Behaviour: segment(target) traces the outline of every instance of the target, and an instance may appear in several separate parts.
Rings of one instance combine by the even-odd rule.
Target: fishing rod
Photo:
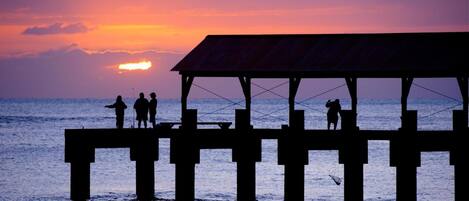
[[[136,112],[133,108],[132,111],[132,123],[131,128],[135,128],[135,112]],[[132,87],[132,94],[135,94],[135,88]]]

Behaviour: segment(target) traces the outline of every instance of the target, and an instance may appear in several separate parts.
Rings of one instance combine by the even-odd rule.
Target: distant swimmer
[[[125,109],[127,108],[126,104],[122,101],[122,97],[119,95],[118,95],[114,104],[110,105],[106,105],[105,107],[110,108],[115,108],[116,120],[116,127],[120,129],[122,129],[124,124],[124,117]]]
[[[134,108],[136,111],[137,115],[136,119],[138,122],[138,128],[141,128],[141,123],[143,120],[144,126],[146,129],[147,127],[148,114],[149,106],[149,101],[144,97],[144,93],[140,93],[139,95],[139,99],[136,100],[134,104]]]
[[[339,118],[338,115],[341,110],[341,107],[339,99],[337,99],[334,101],[328,100],[325,106],[329,109],[327,113],[327,126],[329,131],[331,123],[334,124],[334,130],[336,130],[338,119]]]
[[[152,127],[155,128],[156,126],[156,122],[157,104],[156,93],[154,92],[153,91],[150,95],[151,98],[149,102],[149,116],[150,114],[149,122],[152,123]]]

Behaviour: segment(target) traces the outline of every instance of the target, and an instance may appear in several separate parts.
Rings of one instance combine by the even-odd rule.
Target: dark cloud
[[[68,34],[85,33],[89,31],[90,29],[82,23],[77,23],[65,25],[62,23],[56,23],[46,26],[35,26],[27,28],[23,33],[25,35],[42,35],[61,34]]]
[[[0,59],[0,98],[23,98],[27,97],[42,98],[59,98],[114,97],[118,94],[128,97],[137,95],[141,91],[146,93],[156,91],[159,97],[176,98],[180,95],[180,77],[177,72],[170,72],[171,68],[185,55],[180,53],[153,51],[136,52],[114,51],[92,52],[86,51],[75,44],[53,49],[36,54],[32,54]],[[359,98],[400,98],[400,79],[358,79]],[[215,78],[197,78],[194,82],[229,97],[243,98],[238,79]],[[297,98],[301,100],[328,89],[344,83],[344,79],[304,79],[301,83]],[[414,82],[459,99],[460,93],[455,79],[418,79]],[[153,67],[144,72],[124,72],[120,74],[116,64],[140,61],[144,59],[152,61]],[[413,87],[411,91],[411,98],[423,97],[428,98],[442,98],[421,88]],[[318,98],[341,98],[349,99],[349,95],[345,86],[338,90],[324,95]],[[191,98],[209,98],[214,97],[197,87],[193,87],[190,94]],[[279,79],[256,79],[255,82],[266,87],[275,85],[285,80]],[[278,94],[288,94],[288,85],[275,90]],[[265,95],[257,98],[279,98],[273,95]],[[253,95],[262,91],[256,87],[253,87]]]
[[[153,51],[134,52],[116,51],[90,52],[82,49],[77,45],[73,44],[61,48],[53,49],[36,54],[0,59],[0,98],[7,97],[23,98],[27,97],[42,98],[68,97],[73,98],[100,97],[114,97],[118,94],[125,96],[134,96],[132,88],[136,91],[142,91],[146,92],[157,91],[161,97],[175,97],[179,94],[178,79],[178,73],[169,70],[182,58],[184,54]],[[117,65],[121,63],[136,62],[147,59],[153,63],[153,67],[145,72],[118,72]]]

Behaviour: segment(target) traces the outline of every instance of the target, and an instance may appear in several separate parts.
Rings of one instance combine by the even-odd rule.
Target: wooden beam
[[[401,119],[401,127],[403,124],[403,118],[407,110],[407,102],[410,91],[412,85],[413,79],[413,77],[402,77],[401,80]]]
[[[181,114],[183,115],[184,113],[187,109],[187,100],[194,77],[195,76],[188,76],[183,74],[181,78],[181,99]]]
[[[245,108],[248,112],[248,116],[249,120],[250,123],[251,115],[251,78],[249,77],[244,77],[240,76],[239,78],[238,76],[243,92],[243,93],[245,97]]]
[[[353,118],[353,125],[356,127],[357,105],[357,78],[355,77],[347,77],[345,78],[351,99],[351,109],[355,116]]]
[[[295,111],[295,99],[301,80],[301,78],[297,77],[290,77],[289,80],[289,123],[290,125],[292,124],[294,109]]]

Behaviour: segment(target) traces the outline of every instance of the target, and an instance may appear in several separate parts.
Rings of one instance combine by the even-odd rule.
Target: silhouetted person
[[[134,108],[136,111],[136,115],[137,113],[136,119],[138,122],[138,128],[141,128],[141,124],[142,120],[144,123],[144,127],[147,128],[148,112],[149,107],[149,103],[147,99],[145,98],[143,93],[140,93],[139,95],[139,99],[136,100],[134,104]]]
[[[126,104],[122,101],[122,97],[119,95],[118,95],[114,104],[110,105],[106,105],[105,107],[110,108],[115,108],[116,120],[116,127],[120,129],[122,129],[124,124],[124,117],[125,109],[127,108]]]
[[[327,114],[328,130],[330,130],[330,127],[331,123],[334,124],[334,130],[336,130],[338,119],[338,115],[341,110],[341,106],[338,98],[334,101],[328,100],[326,104],[326,107],[330,109],[328,110]]]
[[[149,120],[151,124],[152,122],[152,127],[155,128],[156,126],[156,122],[157,104],[156,93],[152,92],[150,95],[151,98],[149,104],[149,112],[150,116]]]

